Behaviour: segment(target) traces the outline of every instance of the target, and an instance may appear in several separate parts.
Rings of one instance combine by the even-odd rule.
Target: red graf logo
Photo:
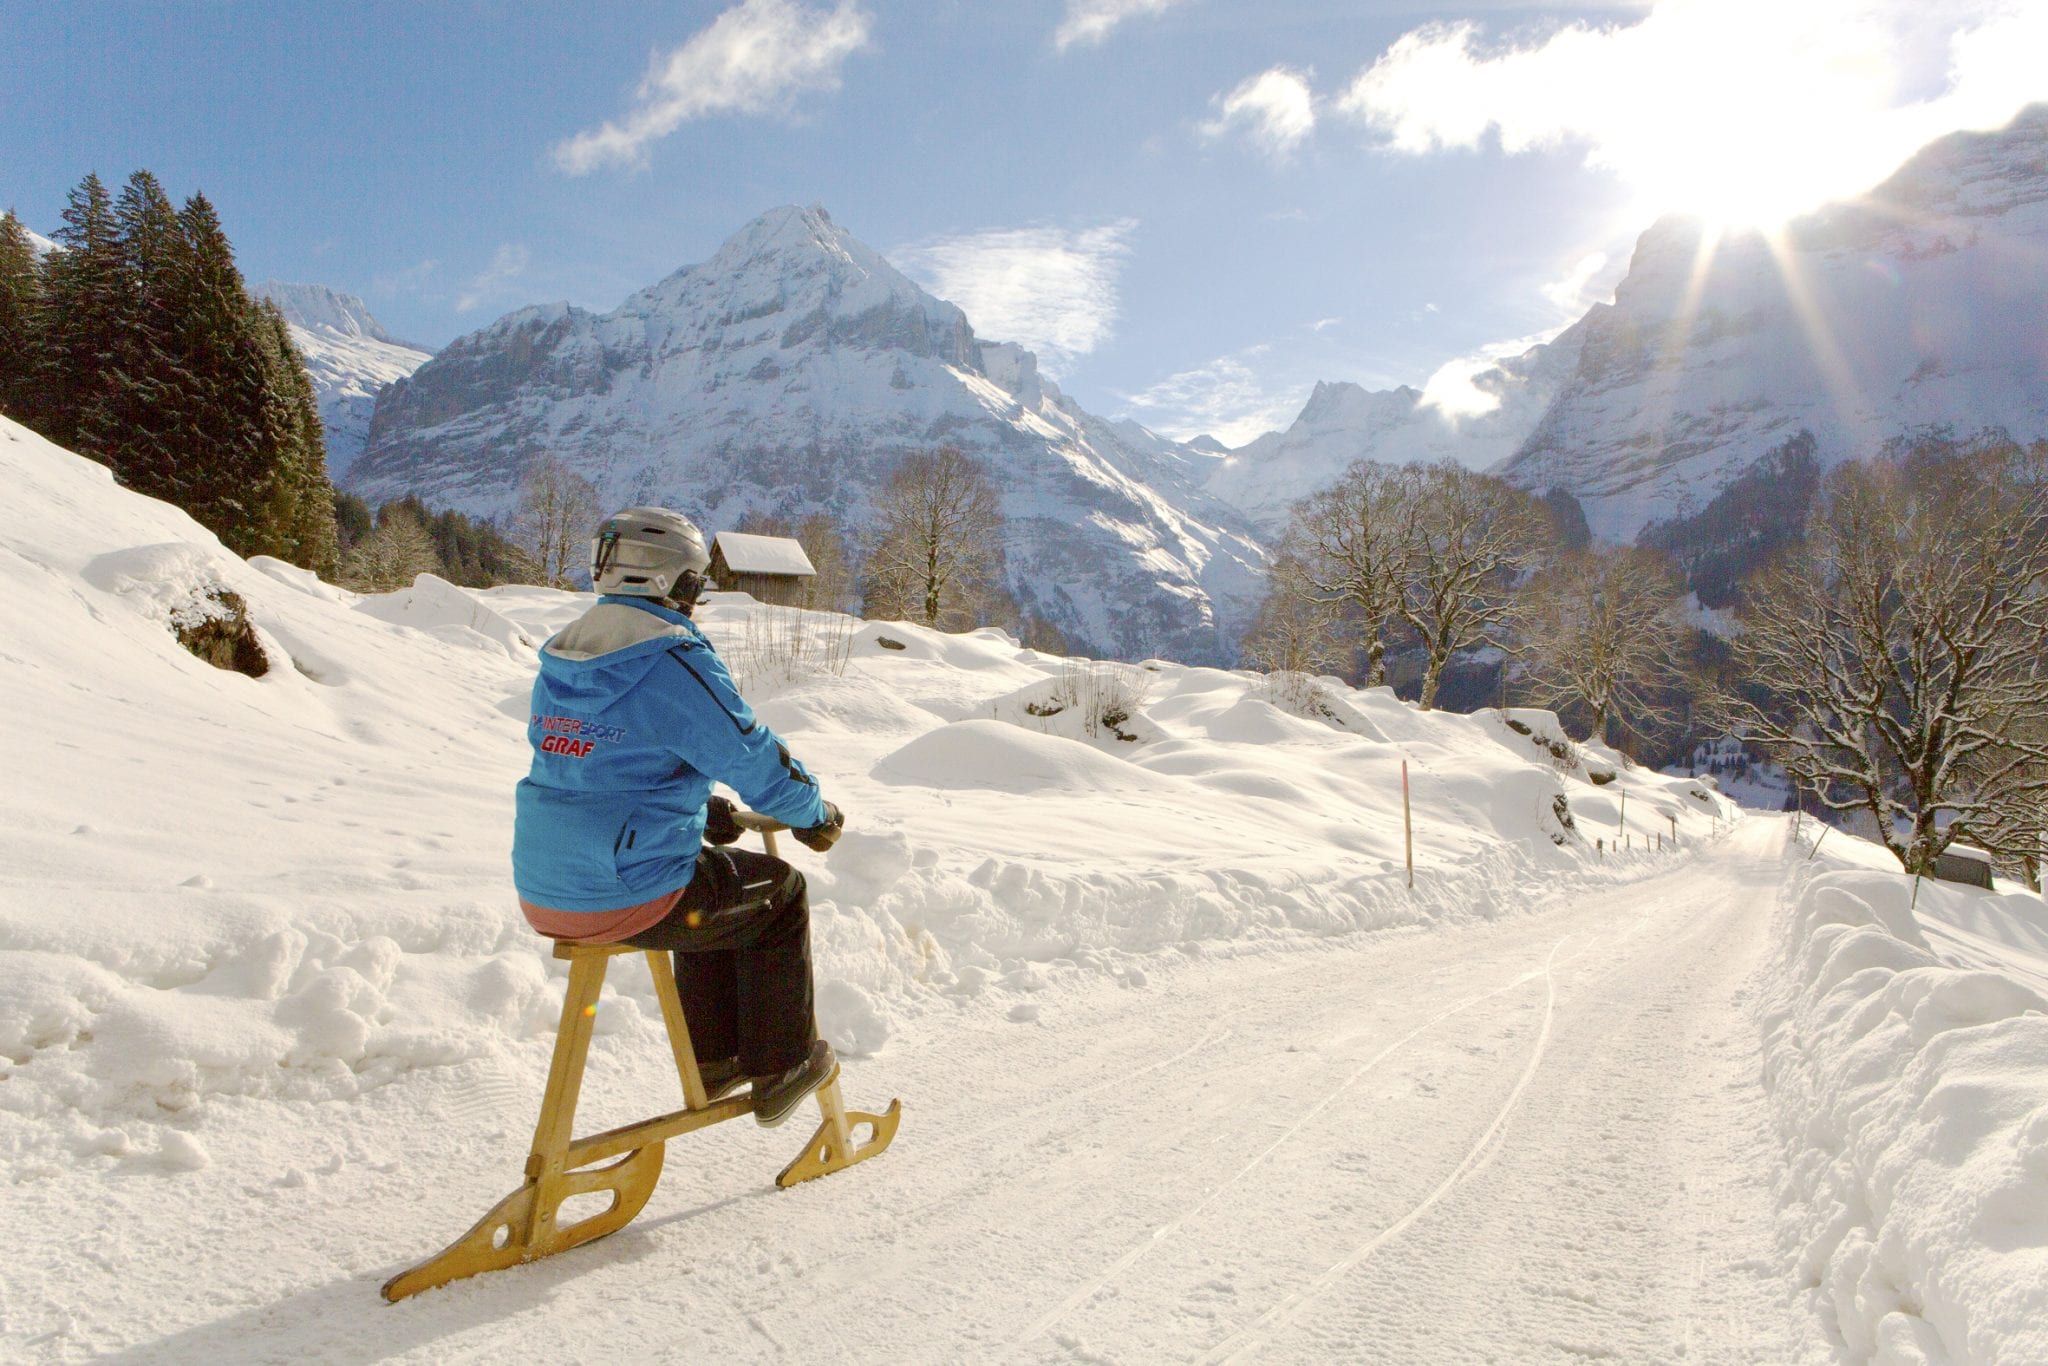
[[[579,740],[560,735],[550,735],[544,738],[539,747],[541,752],[561,755],[567,757],[579,758],[587,756],[594,747],[594,742],[587,740]]]

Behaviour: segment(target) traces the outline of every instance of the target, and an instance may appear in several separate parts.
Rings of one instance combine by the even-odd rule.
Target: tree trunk
[[[1418,701],[1418,709],[1426,712],[1433,709],[1435,699],[1440,683],[1444,662],[1432,654],[1426,667],[1422,688]]]

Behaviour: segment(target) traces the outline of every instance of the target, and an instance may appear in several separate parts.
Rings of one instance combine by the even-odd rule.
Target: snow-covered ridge
[[[2048,278],[2036,266],[2048,243],[2048,106],[2034,106],[2001,132],[1955,134],[1929,146],[1872,193],[1793,221],[1776,244],[1753,232],[1717,238],[1696,222],[1667,218],[1643,234],[1613,304],[1588,314],[1576,368],[1528,441],[1499,472],[1533,490],[1562,486],[1579,498],[1597,538],[1627,541],[1648,523],[1696,511],[1750,465],[1804,429],[1814,434],[1824,466],[1878,454],[1895,444],[1930,437],[1963,441],[2003,435],[2024,441],[2048,435],[2048,353],[2041,349],[2039,319],[2048,313]]]
[[[1812,1303],[1850,1360],[1934,1362],[2048,1362],[2048,1019],[2048,927],[2038,895],[2010,890],[1989,892],[1926,881],[1916,890],[1878,850],[1838,838],[1825,844],[1804,886],[1780,913],[1782,940],[1758,1006],[1765,1031],[1767,1079],[1787,1161],[1785,1230]]]
[[[1559,486],[1579,498],[1597,539],[1631,541],[1646,524],[1696,512],[1752,464],[1805,429],[1816,435],[1823,464],[1868,457],[1917,438],[2033,440],[2048,434],[2048,352],[2041,348],[2039,318],[2048,315],[2048,279],[2037,265],[2048,244],[2048,105],[2040,105],[1996,133],[1957,133],[1928,146],[1872,193],[1796,220],[1776,245],[1753,231],[1718,237],[1690,219],[1665,218],[1644,231],[1612,303],[1599,303],[1552,341],[1474,374],[1471,386],[1495,407],[1478,415],[1450,416],[1407,388],[1372,393],[1350,383],[1320,383],[1295,423],[1228,454],[1207,482],[1208,491],[1240,508],[1269,534],[1284,527],[1287,506],[1362,457],[1392,464],[1448,458],[1499,473],[1537,494]]]
[[[382,327],[359,298],[318,285],[270,281],[255,285],[253,293],[276,303],[287,320],[313,380],[325,432],[330,476],[340,480],[364,449],[378,392],[387,384],[407,376],[432,357],[428,351],[393,337]]]
[[[950,444],[986,461],[1005,500],[1009,585],[1024,607],[1104,652],[1224,662],[1261,594],[1264,556],[1244,521],[1197,486],[1211,461],[1132,425],[1113,425],[1082,411],[1037,372],[1035,358],[1018,347],[981,341],[959,308],[929,295],[818,208],[784,207],[747,224],[704,263],[679,270],[601,316],[563,303],[522,308],[455,342],[380,399],[363,461],[349,472],[349,486],[374,500],[410,493],[481,516],[509,511],[527,462],[541,451],[560,457],[595,484],[608,505],[655,501],[682,508],[716,532],[755,510],[791,517],[823,511],[854,533],[868,525],[874,494],[902,453]]]
[[[1376,393],[1349,382],[1319,382],[1298,417],[1284,432],[1266,434],[1224,456],[1206,477],[1207,492],[1243,510],[1268,535],[1284,532],[1291,503],[1334,482],[1346,467],[1363,458],[1394,465],[1449,459],[1473,468],[1491,467],[1514,454],[1533,430],[1577,363],[1583,323],[1542,344],[1475,372],[1468,383],[1494,405],[1483,412],[1454,413],[1428,401],[1421,391],[1406,386]]]

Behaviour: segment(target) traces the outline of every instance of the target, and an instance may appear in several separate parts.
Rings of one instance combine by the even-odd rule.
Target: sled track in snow
[[[1473,1008],[1542,978],[1548,987],[1545,1012],[1530,1061],[1494,1121],[1451,1175],[1413,1210],[1335,1266],[1306,1291],[1275,1307],[1202,1360],[1222,1360],[1217,1354],[1244,1338],[1285,1324],[1309,1298],[1399,1234],[1484,1163],[1475,1161],[1492,1143],[1536,1071],[1547,1045],[1556,998],[1553,970],[1557,956],[1570,934],[1554,943],[1543,968],[1523,974],[1492,991],[1476,994],[1444,1009],[1373,1055],[1223,1182],[1212,1188],[1202,1199],[1131,1247],[1122,1257],[1008,1342],[1013,1351],[1030,1343],[1102,1291],[1271,1156],[1346,1092],[1396,1053],[1437,1026]],[[1595,948],[1597,939],[1573,955],[1574,960]],[[1255,1351],[1258,1342],[1246,1342],[1243,1352]]]
[[[1564,941],[1558,941],[1540,973],[1525,974],[1514,986],[1541,975],[1546,985],[1545,1010],[1525,1069],[1487,1128],[1445,1179],[1409,1212],[1339,1260],[1307,1287],[1265,1313],[1199,1359],[1202,1364],[1246,1361],[1263,1346],[1273,1331],[1287,1326],[1314,1298],[1399,1236],[1469,1178],[1484,1168],[1498,1150],[1495,1142],[1537,1072],[1548,1047],[1556,1008],[1555,958]],[[1381,1057],[1416,1036],[1412,1034],[1390,1046]]]

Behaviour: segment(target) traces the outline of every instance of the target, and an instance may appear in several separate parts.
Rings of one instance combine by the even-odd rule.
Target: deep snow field
[[[754,1258],[762,1276],[811,1254],[744,1231],[702,1266],[687,1254],[764,1191],[800,1136],[732,1124],[670,1144],[669,1175],[640,1223],[600,1245],[386,1307],[382,1280],[442,1246],[519,1179],[566,977],[520,918],[509,881],[510,820],[536,645],[590,599],[531,587],[465,591],[426,577],[408,592],[361,598],[273,560],[239,561],[180,511],[117,489],[106,471],[0,420],[0,687],[16,720],[0,832],[0,1359],[441,1360],[528,1354],[551,1303],[634,1284],[634,1262],[677,1254],[687,1275]],[[769,1211],[815,1211],[798,1236],[826,1243],[864,1197],[983,1182],[976,1155],[1006,1116],[1005,1079],[1096,1053],[1115,1021],[1228,1015],[1237,983],[1321,980],[1362,952],[1417,961],[1633,886],[1717,888],[1718,870],[1769,845],[1771,895],[1736,909],[1768,927],[1735,1069],[1767,1097],[1778,1165],[1746,1174],[1774,1194],[1776,1231],[1745,1275],[1802,1324],[1785,1339],[1809,1360],[2048,1362],[2048,921],[2031,893],[1926,887],[1918,895],[1867,846],[1834,834],[1816,859],[1771,831],[1728,846],[1741,813],[1705,787],[1562,741],[1548,713],[1421,714],[1384,691],[1278,695],[1255,675],[1174,665],[1103,666],[1030,652],[996,630],[959,635],[768,609],[721,595],[698,614],[756,705],[847,813],[847,835],[828,857],[784,845],[811,881],[821,1026],[843,1053],[850,1104],[905,1100],[897,1144],[874,1163],[773,1198]],[[1111,1272],[1076,1259],[1073,1287],[1008,1283],[987,1312],[1007,1327],[929,1321],[847,1350],[864,1359],[1181,1359],[1206,1352],[1311,1360],[1277,1301],[1205,1322],[1112,1295]],[[637,962],[620,963],[605,988],[580,1131],[676,1105],[654,996]],[[274,667],[255,680],[198,662],[171,635],[218,588],[243,597]],[[1550,1035],[1548,1005],[1534,1055],[1465,1157],[1408,1222],[1493,1160]],[[688,1357],[670,1341],[604,1342],[601,1316],[550,1350],[568,1360]],[[824,1346],[754,1318],[720,1349],[736,1359],[807,1358]],[[1494,1018],[1466,1003],[1439,1015],[1475,1055]],[[1412,1358],[1367,1326],[1342,1351],[1357,1360]],[[1415,885],[1405,885],[1402,763],[1413,787]],[[1559,948],[1508,982],[1558,992]],[[1451,1329],[1471,1360],[1489,1359],[1485,1316]],[[1233,1032],[1220,1025],[1162,1037],[1193,1056]],[[993,1213],[1029,1228],[1038,1205],[995,1194]],[[1294,1234],[1275,1230],[1249,1254],[1280,1262]],[[1724,1345],[1693,1359],[1768,1359]],[[1062,1323],[1094,1315],[1085,1344]]]

